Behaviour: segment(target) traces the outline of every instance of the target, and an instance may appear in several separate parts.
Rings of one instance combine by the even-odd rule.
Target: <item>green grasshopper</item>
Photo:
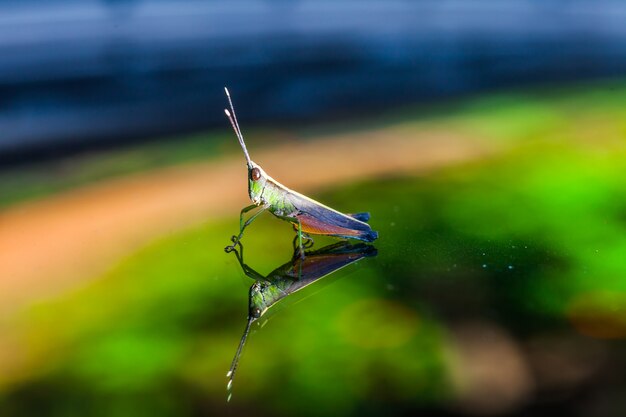
[[[231,110],[225,109],[225,113],[229,120],[243,150],[247,162],[248,174],[248,193],[253,204],[242,209],[240,213],[240,228],[238,236],[231,237],[233,244],[225,248],[226,252],[234,251],[236,243],[242,238],[245,228],[251,224],[259,215],[267,210],[275,216],[292,223],[297,233],[296,237],[300,255],[304,256],[303,238],[311,242],[310,234],[330,236],[343,239],[355,239],[370,242],[376,240],[379,234],[366,223],[369,219],[369,213],[343,214],[314,200],[292,190],[281,184],[265,173],[261,167],[250,159],[237,119],[229,91],[225,88],[226,94]],[[261,208],[244,223],[244,214],[256,208]]]
[[[260,274],[243,262],[243,245],[238,242],[240,250],[234,249],[233,250],[245,274],[255,280],[249,291],[249,308],[247,324],[227,376],[228,380],[227,389],[231,390],[239,359],[252,324],[262,317],[270,308],[284,298],[335,272],[336,271],[365,257],[373,257],[377,255],[377,251],[375,247],[363,243],[353,244],[344,241],[329,245],[315,251],[307,252],[306,258],[300,258],[294,253],[292,260],[276,268],[266,276]]]

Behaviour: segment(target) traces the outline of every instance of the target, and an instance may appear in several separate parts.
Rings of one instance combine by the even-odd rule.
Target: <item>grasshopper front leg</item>
[[[252,279],[256,281],[267,281],[266,277],[262,275],[247,265],[244,261],[244,256],[243,252],[244,250],[243,246],[240,241],[235,244],[239,246],[239,251],[235,248],[228,252],[234,252],[237,259],[245,275]]]
[[[244,214],[259,206],[253,204],[242,209],[240,213],[240,230],[238,236],[232,236],[230,240],[234,243],[224,248],[227,253],[235,250],[235,245],[239,242],[243,235],[244,229],[250,224],[262,213],[269,207],[262,205],[260,210],[249,218],[245,223],[243,222]]]

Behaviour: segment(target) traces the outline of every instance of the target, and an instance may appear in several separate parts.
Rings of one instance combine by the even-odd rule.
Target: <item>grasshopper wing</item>
[[[370,226],[366,223],[348,215],[339,212],[298,193],[291,191],[288,196],[289,200],[297,210],[296,215],[302,226],[303,233],[328,235],[336,237],[356,239],[368,242],[371,242],[378,238],[378,233],[372,230]]]

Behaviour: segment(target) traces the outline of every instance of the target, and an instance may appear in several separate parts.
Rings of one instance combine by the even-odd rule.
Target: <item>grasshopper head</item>
[[[248,182],[249,196],[254,204],[260,204],[262,203],[261,199],[263,190],[267,181],[267,175],[260,166],[251,161],[250,161],[248,165]]]
[[[264,294],[267,290],[267,288],[271,285],[266,282],[257,281],[250,287],[249,294],[249,319],[253,322],[260,318],[268,309],[265,298]]]

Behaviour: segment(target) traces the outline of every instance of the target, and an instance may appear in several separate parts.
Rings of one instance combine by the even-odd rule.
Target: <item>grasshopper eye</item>
[[[261,178],[261,174],[259,169],[257,168],[253,168],[251,172],[251,178],[253,181],[257,181]]]

